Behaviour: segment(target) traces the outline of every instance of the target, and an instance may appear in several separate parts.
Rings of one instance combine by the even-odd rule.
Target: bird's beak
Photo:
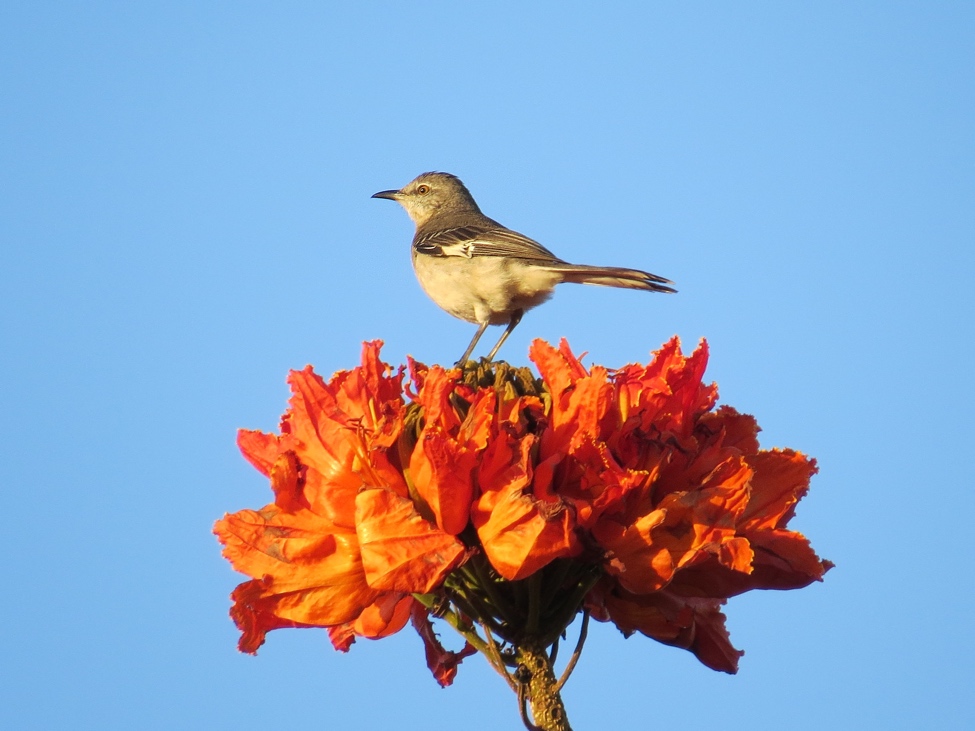
[[[386,190],[375,193],[370,197],[375,198],[379,198],[388,199],[396,201],[403,195],[399,190]]]

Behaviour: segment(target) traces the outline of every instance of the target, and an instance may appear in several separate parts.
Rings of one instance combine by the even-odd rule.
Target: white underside
[[[562,274],[515,259],[500,257],[434,257],[413,252],[414,270],[422,288],[438,306],[459,319],[478,324],[488,323],[494,325],[507,324],[515,310],[527,310],[540,304],[550,297],[556,284],[564,280]]]

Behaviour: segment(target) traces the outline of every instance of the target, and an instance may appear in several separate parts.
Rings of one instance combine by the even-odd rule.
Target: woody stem
[[[544,645],[536,639],[527,639],[519,644],[517,658],[519,665],[515,677],[522,685],[524,696],[530,705],[535,728],[541,731],[572,731],[569,723],[549,655]]]

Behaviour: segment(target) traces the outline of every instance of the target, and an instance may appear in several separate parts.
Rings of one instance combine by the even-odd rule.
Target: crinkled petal
[[[753,470],[752,495],[743,517],[743,529],[781,529],[793,516],[796,504],[808,491],[810,479],[818,470],[815,461],[793,449],[763,451],[748,457],[748,463]]]
[[[424,373],[422,384],[414,400],[424,408],[424,418],[426,422],[436,424],[448,432],[456,432],[460,425],[462,418],[451,403],[451,398],[460,381],[461,373],[457,368],[447,370],[435,364]]]
[[[690,357],[684,357],[681,352],[679,339],[675,336],[657,352],[648,366],[627,366],[616,372],[614,380],[619,390],[623,420],[631,429],[639,428],[643,434],[651,435],[656,434],[665,439],[669,438],[684,439],[691,433],[698,418],[712,408],[717,398],[717,386],[703,384],[702,380],[708,361],[708,346],[704,340]]]
[[[282,421],[282,431],[291,438],[294,452],[307,471],[304,492],[311,509],[339,525],[352,528],[355,494],[362,485],[392,486],[405,495],[406,487],[397,471],[391,469],[384,452],[395,443],[402,429],[406,409],[402,396],[402,370],[396,375],[390,375],[391,368],[379,360],[380,340],[363,345],[362,365],[351,370],[336,373],[327,384],[310,367],[290,373],[288,380],[293,393],[288,411]]]
[[[759,450],[758,435],[760,429],[754,416],[740,413],[732,407],[723,405],[714,411],[703,414],[698,421],[697,430],[705,432],[705,441],[709,443],[718,443],[723,448],[736,450],[740,453],[747,456],[756,454]]]
[[[729,635],[725,626],[725,617],[720,609],[724,602],[720,600],[678,597],[663,591],[643,596],[609,595],[605,601],[610,618],[624,634],[629,635],[637,631],[662,643],[691,651],[701,662],[712,669],[732,674],[736,673],[739,659],[744,653],[731,645]]]
[[[327,632],[334,649],[343,653],[348,652],[352,645],[355,641],[356,635],[353,622],[347,622],[339,625],[334,625],[327,628]]]
[[[442,584],[444,579],[463,559],[465,551],[464,545],[420,516],[412,502],[390,491],[381,489],[365,489],[356,498],[356,527],[367,584],[375,589],[413,593],[429,593]]]
[[[257,469],[266,476],[270,476],[270,469],[281,453],[279,444],[280,438],[276,435],[254,430],[239,429],[237,437],[237,444],[244,457]]]
[[[628,525],[622,525],[612,520],[601,521],[593,528],[593,536],[608,553],[606,570],[618,579],[622,586],[634,593],[642,594],[658,590],[670,581],[676,568],[673,556],[667,546],[655,544],[652,535],[653,529],[661,525],[666,517],[666,510],[655,510]]]
[[[371,639],[380,639],[400,631],[410,619],[412,608],[417,602],[411,595],[389,592],[382,595],[374,602],[363,610],[352,624],[356,635]]]
[[[540,501],[518,488],[515,482],[502,489],[486,492],[476,503],[471,517],[482,546],[493,567],[504,578],[511,580],[526,578],[556,559],[576,555],[582,550],[574,531],[574,522],[569,507],[563,502]]]
[[[341,531],[307,509],[287,514],[275,505],[270,505],[259,511],[245,510],[225,517],[216,523],[215,532],[224,546],[224,555],[238,571],[261,580],[262,591],[254,608],[264,612],[270,612],[283,619],[310,625],[324,626],[338,624],[355,619],[363,609],[374,601],[379,593],[367,585],[355,534]]]
[[[412,612],[412,624],[423,641],[428,667],[441,687],[446,687],[453,683],[457,671],[457,667],[464,658],[476,653],[476,649],[466,642],[461,651],[457,652],[446,650],[440,642],[434,630],[427,611],[420,603],[415,603]]]
[[[410,476],[420,499],[435,517],[438,525],[445,531],[453,535],[459,534],[468,524],[474,492],[473,472],[490,437],[495,408],[494,391],[484,390],[474,396],[463,419],[451,403],[459,376],[459,370],[445,371],[436,365],[428,372],[417,400],[424,408],[425,425],[410,459]]]
[[[239,584],[231,594],[232,606],[229,613],[241,633],[238,643],[238,649],[243,653],[254,654],[264,642],[269,631],[282,628],[302,628],[318,626],[313,624],[307,624],[280,617],[275,612],[275,602],[266,596],[267,587],[271,580],[256,579]]]
[[[588,374],[562,339],[558,352],[542,341],[536,340],[531,347],[530,356],[539,369],[552,397],[549,426],[542,435],[540,459],[544,460],[556,453],[570,453],[584,440],[605,439],[619,424],[619,414],[616,406],[615,387],[610,382],[606,368],[597,365]]]
[[[410,619],[411,610],[415,600],[411,595],[389,592],[380,596],[375,602],[364,609],[356,620],[328,627],[327,632],[334,649],[346,653],[359,635],[368,639],[379,639],[400,631]]]
[[[572,453],[570,462],[578,464],[575,473],[578,479],[564,479],[559,482],[557,494],[572,501],[576,509],[579,525],[590,529],[604,513],[614,516],[624,523],[629,523],[647,510],[650,503],[649,493],[655,481],[659,465],[653,465],[650,470],[636,470],[622,467],[606,444],[585,438]],[[543,497],[546,493],[540,493],[536,483],[536,496]],[[563,464],[563,477],[567,476],[568,471]]]
[[[271,467],[270,474],[272,489],[275,495],[275,504],[285,512],[296,512],[310,507],[303,490],[304,482],[301,466],[293,452],[288,451],[280,455]]]
[[[467,525],[470,515],[471,502],[474,495],[473,471],[477,463],[479,453],[458,442],[436,425],[428,425],[421,435],[410,460],[410,475],[418,494],[436,518],[438,525],[445,531],[453,535],[460,533]]]
[[[748,500],[748,487],[751,471],[741,458],[732,458],[713,470],[697,490],[669,494],[656,509],[630,523],[621,524],[611,518],[598,523],[592,535],[608,552],[607,571],[616,577],[625,589],[635,594],[643,594],[659,590],[672,579],[677,571],[703,562],[713,556],[722,564],[736,571],[751,573],[753,553],[748,541],[737,535],[736,524]]]
[[[574,356],[569,348],[567,341],[563,338],[560,342],[560,346],[557,350],[548,343],[540,339],[534,340],[530,346],[529,357],[535,364],[546,383],[553,398],[561,398],[574,384],[578,380],[588,375],[580,360]]]

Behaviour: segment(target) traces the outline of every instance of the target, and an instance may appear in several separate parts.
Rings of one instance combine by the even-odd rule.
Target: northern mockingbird
[[[412,262],[419,283],[436,304],[453,316],[480,326],[458,364],[466,362],[488,325],[508,325],[487,358],[491,361],[527,310],[544,302],[552,295],[555,284],[568,282],[636,289],[654,292],[675,292],[668,279],[636,269],[571,264],[560,259],[539,243],[483,215],[467,188],[455,175],[439,172],[428,172],[420,175],[401,189],[377,192],[371,197],[390,199],[402,205],[417,227],[412,246]]]

